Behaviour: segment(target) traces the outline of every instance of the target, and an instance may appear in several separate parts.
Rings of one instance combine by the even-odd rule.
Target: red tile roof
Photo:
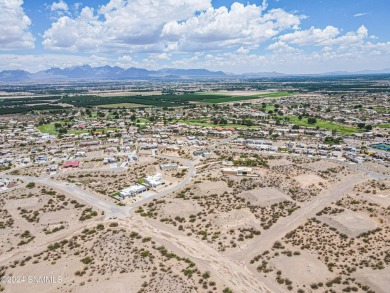
[[[79,167],[80,162],[78,161],[68,161],[64,164],[64,168],[72,167],[75,168]]]

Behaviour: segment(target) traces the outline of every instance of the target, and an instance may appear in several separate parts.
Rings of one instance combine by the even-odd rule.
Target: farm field
[[[4,108],[0,108],[0,114],[7,114],[29,112],[33,110],[49,110],[62,109],[61,105],[78,107],[91,106],[95,106],[108,109],[121,108],[154,107],[166,107],[183,106],[191,104],[215,104],[253,100],[265,98],[273,98],[286,97],[293,94],[286,92],[269,93],[265,92],[254,92],[250,91],[244,92],[207,92],[187,94],[158,94],[157,92],[131,93],[123,92],[123,96],[119,91],[112,95],[107,93],[100,95],[101,94],[92,95],[90,94],[60,97],[61,96],[53,96],[37,98],[10,99],[2,101]],[[41,105],[34,105],[38,103],[45,103]],[[57,104],[51,104],[54,100]]]
[[[110,109],[121,108],[131,108],[144,107],[146,106],[141,104],[127,103],[118,103],[120,104],[115,104],[99,105],[98,108],[106,108]]]
[[[209,96],[213,96],[215,97],[211,98],[202,99],[201,102],[214,104],[215,103],[223,103],[241,101],[252,100],[264,98],[277,98],[290,96],[293,94],[286,92],[269,93],[263,92],[259,92],[255,94],[254,95],[252,91],[249,91],[245,92],[230,92],[232,93],[227,92],[205,93],[196,93],[196,95],[204,96],[208,95]]]

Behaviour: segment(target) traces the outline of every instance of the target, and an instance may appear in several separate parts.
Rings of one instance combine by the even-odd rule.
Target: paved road
[[[48,177],[41,177],[19,176],[10,176],[2,176],[11,179],[18,179],[22,180],[26,182],[33,182],[42,184],[53,188],[66,194],[70,194],[75,197],[105,212],[106,218],[113,217],[128,217],[131,213],[131,207],[122,207],[115,204],[97,195],[80,188],[73,184],[65,182],[59,181],[54,180]]]
[[[158,158],[162,158],[176,161],[188,166],[188,171],[183,180],[176,185],[150,196],[145,198],[138,202],[126,207],[120,206],[93,193],[87,191],[73,184],[55,180],[49,177],[39,177],[8,175],[0,174],[0,178],[19,179],[28,182],[40,183],[53,188],[66,194],[67,193],[105,212],[106,218],[124,218],[130,216],[133,212],[134,208],[144,204],[150,202],[154,199],[165,196],[183,187],[190,182],[196,173],[195,167],[190,161],[185,159],[167,156],[155,156]]]
[[[207,149],[214,149],[219,146],[226,144],[239,137],[239,135],[237,134],[233,135],[232,136],[221,141],[217,142],[213,144],[208,147],[205,148]]]

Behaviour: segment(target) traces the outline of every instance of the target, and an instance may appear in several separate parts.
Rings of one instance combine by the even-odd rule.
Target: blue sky
[[[236,73],[274,71],[289,73],[314,73],[343,70],[349,71],[390,68],[390,18],[386,17],[390,9],[389,0],[270,0],[266,1],[198,0],[64,0],[46,1],[0,0],[0,69],[25,69],[33,72],[53,67],[64,67],[88,64],[92,66],[105,65],[154,69],[167,67],[186,68],[204,68]]]

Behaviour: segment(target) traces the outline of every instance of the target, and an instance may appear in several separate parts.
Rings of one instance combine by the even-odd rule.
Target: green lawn
[[[43,124],[45,125],[41,125],[37,127],[39,131],[43,132],[41,133],[46,133],[52,135],[56,135],[59,133],[55,131],[55,129],[54,124]]]
[[[381,125],[377,125],[377,127],[382,128],[390,128],[390,124],[379,124]]]
[[[55,132],[54,122],[53,124],[49,124],[41,125],[37,127],[40,132],[45,133],[53,135],[57,135],[59,134],[56,130]],[[80,129],[80,130],[73,129],[69,129],[67,133],[68,134],[78,134],[87,133],[90,131],[88,130],[84,130]],[[114,131],[118,129],[116,128],[100,128],[95,130],[98,132],[113,130]]]
[[[374,110],[378,113],[390,113],[390,110],[385,108],[374,108]]]
[[[338,124],[331,122],[318,119],[316,124],[310,124],[307,122],[307,118],[302,118],[302,120],[299,120],[298,117],[294,116],[289,116],[289,123],[299,126],[311,127],[315,128],[317,126],[324,129],[329,130],[335,130],[339,134],[348,134],[362,132],[362,131],[354,127]],[[282,118],[284,117],[279,117]]]
[[[40,132],[45,133],[53,135],[57,135],[59,134],[55,129],[54,122],[53,124],[49,124],[41,125],[37,127]],[[77,134],[86,133],[89,131],[87,130],[76,130],[70,129],[72,130],[68,130],[68,134]]]
[[[271,104],[267,104],[265,109],[263,109],[261,104],[256,104],[255,107],[265,112],[266,113],[268,113],[270,111],[275,111],[275,107]]]

